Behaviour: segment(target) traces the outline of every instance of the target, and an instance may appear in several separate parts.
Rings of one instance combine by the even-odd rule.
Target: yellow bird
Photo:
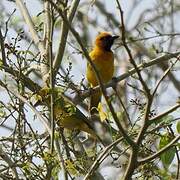
[[[37,93],[36,97],[37,101],[34,106],[43,105],[43,104],[49,106],[50,104],[50,97],[53,92],[54,102],[54,115],[56,123],[61,127],[66,128],[72,130],[78,130],[86,132],[90,134],[94,137],[96,137],[95,133],[92,127],[92,125],[90,125],[86,116],[76,107],[70,102],[62,96],[62,89],[57,87],[52,90],[51,88],[45,87],[46,88],[43,88]]]
[[[112,36],[110,33],[106,32],[101,32],[96,38],[95,43],[93,49],[89,54],[89,55],[91,58],[91,59],[99,73],[101,79],[103,83],[106,83],[112,79],[114,71],[114,56],[112,50],[111,52],[111,47],[113,44],[115,39],[116,39],[120,36]],[[88,81],[92,88],[98,85],[99,84],[94,71],[90,64],[88,62],[87,67],[86,76]],[[90,99],[90,112],[92,113],[97,112],[97,108],[99,103],[101,99],[101,93],[100,91],[95,94],[92,95]]]

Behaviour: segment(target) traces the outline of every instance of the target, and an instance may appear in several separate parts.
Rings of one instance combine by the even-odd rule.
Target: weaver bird
[[[114,40],[118,38],[120,36],[112,36],[110,33],[106,32],[102,32],[96,37],[93,49],[89,54],[90,57],[96,68],[99,73],[101,81],[104,83],[106,83],[112,79],[114,71],[114,56],[112,50],[111,52],[111,48],[114,42]],[[86,76],[88,81],[92,88],[98,85],[99,84],[95,72],[92,67],[89,63],[87,63],[87,67]],[[90,99],[90,107],[89,109],[91,113],[97,112],[97,108],[99,103],[101,99],[101,92],[99,91],[91,96]]]
[[[37,102],[33,106],[44,105],[50,106],[50,97],[53,92],[54,102],[54,117],[56,122],[58,126],[72,130],[78,130],[86,132],[89,134],[90,134],[95,137],[96,137],[95,133],[93,129],[92,125],[90,125],[86,116],[76,107],[62,95],[62,91],[61,88],[55,87],[57,88],[53,88],[53,90],[50,88],[47,87],[43,88],[37,93],[36,98]]]

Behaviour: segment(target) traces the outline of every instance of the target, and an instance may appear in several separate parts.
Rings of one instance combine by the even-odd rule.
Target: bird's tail
[[[101,97],[102,93],[99,91],[97,92],[96,93],[91,95],[90,99],[90,103],[89,110],[91,114],[99,113],[98,112],[98,108],[97,110],[99,102],[101,101]]]

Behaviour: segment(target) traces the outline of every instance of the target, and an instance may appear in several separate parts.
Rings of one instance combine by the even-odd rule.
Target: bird
[[[53,89],[48,87],[43,87],[42,89],[37,92],[35,97],[36,101],[34,104],[35,108],[36,107],[40,105],[45,105],[49,107],[50,107],[50,100],[51,94],[53,94],[54,102],[53,108],[54,110],[54,116],[56,124],[60,127],[65,128],[71,130],[77,130],[85,132],[93,136],[94,137],[96,137],[96,134],[94,130],[92,125],[89,122],[87,117],[73,104],[67,99],[63,96],[63,94],[62,89],[58,87],[54,87]]]
[[[92,116],[93,118],[94,119],[89,119],[72,103],[67,99],[64,97],[62,88],[58,87],[51,88],[47,87],[44,87],[37,92],[36,91],[35,98],[36,102],[34,103],[34,107],[36,107],[40,105],[44,105],[50,108],[51,98],[52,93],[53,95],[53,106],[55,122],[59,127],[71,130],[77,130],[78,132],[82,131],[89,134],[89,138],[91,138],[91,140],[100,142],[104,147],[107,146],[112,143],[111,136],[109,133],[105,136],[101,134],[104,133],[108,132],[109,128],[106,124],[102,123],[101,122],[96,116]],[[95,126],[98,123],[100,127],[97,130]],[[119,149],[115,147],[114,149],[119,152],[121,151]],[[111,128],[112,132],[114,132],[114,128]],[[115,132],[116,134],[116,129]]]
[[[97,36],[95,40],[93,49],[92,50],[89,54],[90,58],[91,58],[92,62],[95,66],[100,76],[102,83],[107,83],[112,79],[114,71],[114,55],[111,49],[115,39],[119,38],[119,36],[115,35],[113,36],[111,33],[107,32],[100,32]],[[98,78],[97,80],[96,74],[93,68],[90,63],[87,63],[86,76],[87,80],[91,87],[95,87],[95,86],[99,85]],[[90,100],[89,110],[91,114],[93,114],[97,112],[98,105],[101,99],[102,94],[100,90],[96,93],[91,95]]]

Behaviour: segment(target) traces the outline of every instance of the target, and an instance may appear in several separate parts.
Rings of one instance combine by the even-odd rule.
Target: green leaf
[[[173,146],[172,148],[171,148],[163,153],[160,157],[161,161],[162,161],[163,165],[165,168],[166,169],[168,169],[174,158],[176,150]],[[159,149],[163,148],[165,146],[169,143],[171,142],[172,138],[172,137],[167,133],[163,135],[160,140],[159,145]]]
[[[164,153],[162,154],[160,158],[165,168],[168,169],[174,158],[176,150],[174,149],[176,148],[172,148],[170,149]]]
[[[176,127],[178,133],[180,133],[180,121],[178,121]]]

